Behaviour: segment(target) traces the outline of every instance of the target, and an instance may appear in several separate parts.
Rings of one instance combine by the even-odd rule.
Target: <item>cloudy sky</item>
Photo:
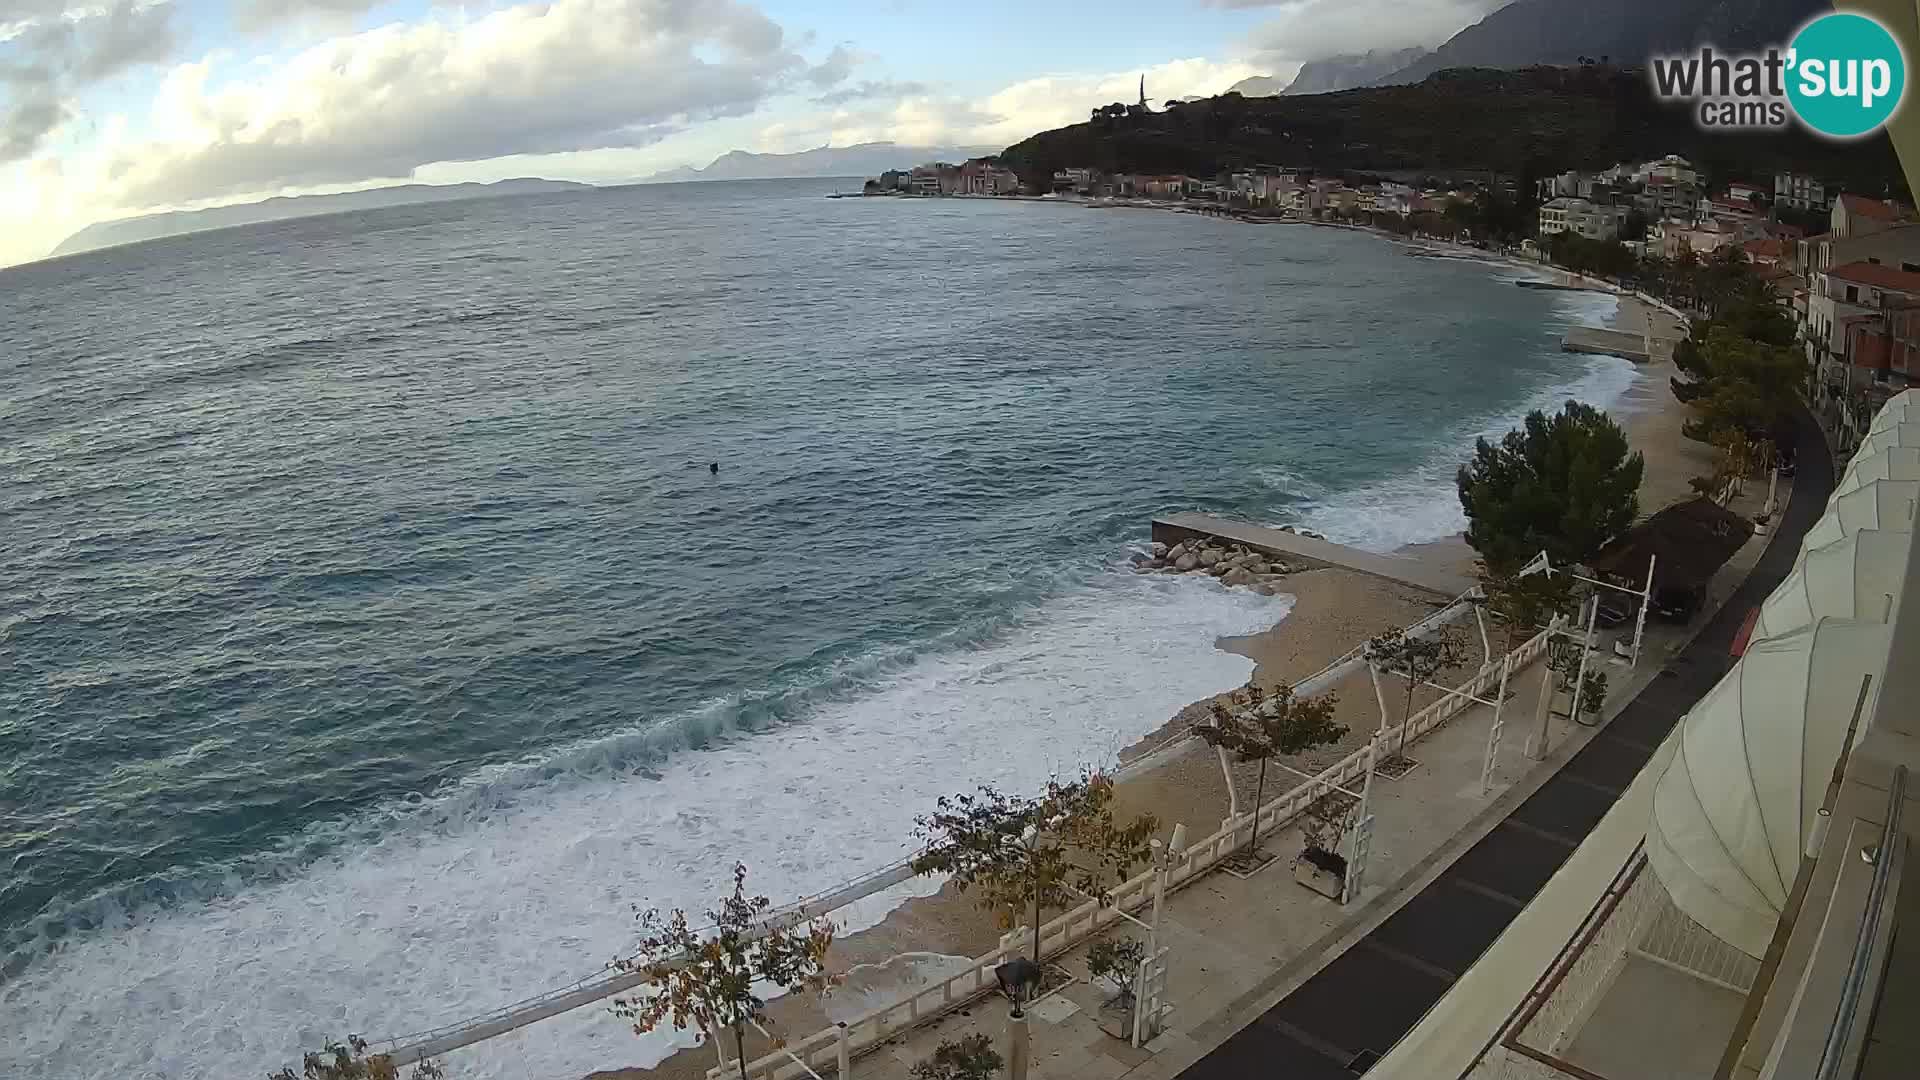
[[[708,160],[731,149],[783,152],[870,140],[998,146],[1083,117],[1091,105],[1130,99],[1143,72],[1153,99],[1216,93],[1249,74],[1290,76],[1302,61],[1366,48],[1434,44],[1495,6],[1496,0],[1104,0],[1097,3],[923,0],[566,0],[436,3],[429,0],[0,0],[0,265],[35,258],[88,222],[136,213],[409,181],[444,182],[526,175],[608,182]]]

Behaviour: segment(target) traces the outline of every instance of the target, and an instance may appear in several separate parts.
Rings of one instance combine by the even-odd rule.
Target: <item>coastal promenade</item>
[[[1225,1040],[1178,1075],[1191,1080],[1227,1080],[1252,1075],[1280,1075],[1305,1079],[1360,1076],[1412,1028],[1532,899],[1626,789],[1682,716],[1732,666],[1731,646],[1746,617],[1789,572],[1803,537],[1824,510],[1833,484],[1829,455],[1815,423],[1803,414],[1798,433],[1799,475],[1780,523],[1749,572],[1704,626],[1656,675],[1648,671],[1633,698],[1526,800],[1508,809],[1478,841],[1455,857],[1402,906],[1273,1003],[1218,1027]]]
[[[1811,423],[1801,429],[1801,469],[1775,532],[1752,540],[1715,577],[1704,609],[1717,614],[1688,627],[1650,627],[1644,663],[1610,669],[1617,695],[1598,728],[1579,727],[1555,717],[1543,761],[1525,753],[1542,671],[1537,664],[1515,678],[1492,789],[1478,782],[1492,711],[1481,705],[1462,712],[1408,750],[1421,766],[1399,780],[1375,784],[1373,862],[1361,897],[1345,908],[1298,885],[1284,859],[1299,848],[1298,830],[1283,828],[1268,841],[1283,860],[1245,879],[1218,872],[1168,898],[1161,942],[1170,946],[1167,1028],[1138,1050],[1114,1035],[1115,1020],[1102,1006],[1108,992],[1087,979],[1083,946],[1051,961],[1078,978],[1031,1007],[1032,1080],[1238,1080],[1250,1076],[1351,1080],[1379,1060],[1476,961],[1605,814],[1679,718],[1729,667],[1728,648],[1746,613],[1787,573],[1804,533],[1824,508],[1833,478]],[[850,1075],[901,1080],[943,1040],[978,1033],[1004,1041],[1005,1005],[991,998],[900,1035],[851,1063]],[[1313,539],[1285,534],[1290,553]]]
[[[1638,364],[1654,363],[1661,351],[1659,346],[1666,345],[1665,354],[1671,355],[1671,343],[1656,340],[1651,335],[1611,329],[1581,326],[1571,329],[1562,338],[1562,350],[1568,352],[1619,356]]]

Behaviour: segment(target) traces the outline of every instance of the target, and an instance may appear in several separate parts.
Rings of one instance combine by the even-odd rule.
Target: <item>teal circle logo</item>
[[[1846,138],[1867,134],[1881,127],[1898,107],[1905,88],[1905,63],[1902,49],[1888,30],[1874,19],[1854,13],[1834,13],[1810,21],[1799,32],[1790,44],[1787,95],[1795,114],[1812,130],[1831,137]]]

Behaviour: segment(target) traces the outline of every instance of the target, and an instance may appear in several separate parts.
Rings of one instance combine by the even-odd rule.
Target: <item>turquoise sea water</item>
[[[1474,436],[1569,395],[1606,405],[1636,378],[1625,361],[1561,354],[1560,327],[1607,314],[1611,300],[1513,288],[1514,270],[1412,257],[1367,234],[1014,202],[821,199],[833,181],[645,187],[389,210],[203,234],[0,272],[0,522],[0,1031],[0,1075],[53,1078],[254,1076],[331,1033],[396,1033],[479,1011],[584,975],[631,940],[630,905],[702,904],[738,857],[775,898],[811,892],[904,854],[912,815],[974,780],[1036,786],[1051,771],[1106,760],[1190,700],[1239,682],[1249,667],[1211,642],[1272,624],[1288,602],[1119,569],[1154,512],[1189,508],[1309,526],[1380,551],[1459,528],[1450,474]],[[460,1076],[568,1075],[659,1056],[592,1009],[462,1055]]]

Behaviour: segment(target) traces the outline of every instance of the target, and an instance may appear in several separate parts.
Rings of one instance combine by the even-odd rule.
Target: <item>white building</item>
[[[1835,198],[1830,214],[1830,232],[1834,237],[1845,239],[1865,236],[1892,228],[1900,223],[1901,215],[1895,207],[1883,201],[1849,193],[1842,193]]]
[[[1893,225],[1887,228],[1871,229],[1872,216],[1859,223],[1839,220],[1853,197],[1844,195],[1835,201],[1833,212],[1836,223],[1855,235],[1824,234],[1799,241],[1798,263],[1806,282],[1803,308],[1797,308],[1800,338],[1810,367],[1831,388],[1851,385],[1846,360],[1847,320],[1871,313],[1880,305],[1860,302],[1861,294],[1856,284],[1852,303],[1848,299],[1847,283],[1830,280],[1831,273],[1840,268],[1866,266],[1891,272],[1920,273],[1920,224]]]
[[[1824,182],[1810,175],[1787,172],[1779,172],[1774,177],[1774,202],[1802,210],[1817,210],[1826,209],[1832,201]]]
[[[1643,163],[1635,168],[1631,178],[1636,182],[1647,183],[1658,180],[1694,187],[1699,187],[1699,173],[1688,160],[1678,155],[1668,155],[1659,159]]]
[[[1625,208],[1613,206],[1600,206],[1587,199],[1560,196],[1539,207],[1538,232],[1541,237],[1547,237],[1564,232],[1571,232],[1591,240],[1612,240],[1616,238],[1625,216]]]

